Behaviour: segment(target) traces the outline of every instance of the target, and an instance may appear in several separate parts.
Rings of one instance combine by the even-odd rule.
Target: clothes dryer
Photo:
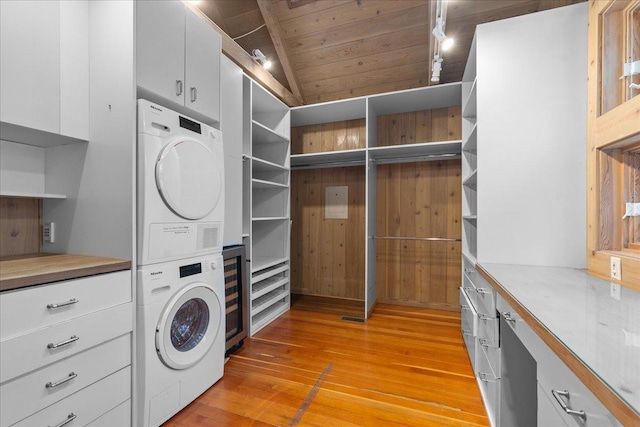
[[[137,351],[136,355],[138,399],[135,425],[147,427],[160,425],[187,405],[223,376],[225,349],[224,267],[221,253],[206,256],[141,267],[137,272]]]
[[[219,130],[141,98],[138,102],[138,128],[137,157],[138,265],[146,265],[222,251],[224,208],[224,158],[222,136]]]

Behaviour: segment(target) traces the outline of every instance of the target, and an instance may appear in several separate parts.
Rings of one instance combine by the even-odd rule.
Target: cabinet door
[[[186,10],[186,52],[185,73],[186,77],[185,96],[185,106],[190,108],[218,122],[220,121],[220,66],[221,44],[220,35],[211,26],[192,11]]]
[[[184,75],[185,18],[185,5],[179,1],[137,1],[137,85],[184,106],[184,94],[186,89]]]
[[[54,133],[59,133],[60,103],[60,3],[56,1],[0,1],[0,94],[0,121]]]

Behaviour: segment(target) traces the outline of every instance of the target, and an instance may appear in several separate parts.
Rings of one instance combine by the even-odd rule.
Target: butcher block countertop
[[[16,256],[0,258],[0,291],[4,291],[53,282],[130,269],[132,265],[130,261],[122,259],[80,255],[38,253],[37,254]]]

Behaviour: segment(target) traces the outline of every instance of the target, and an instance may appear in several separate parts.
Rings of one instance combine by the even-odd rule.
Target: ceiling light
[[[252,59],[257,63],[261,65],[264,69],[268,69],[272,66],[272,62],[268,60],[264,54],[265,53],[262,53],[260,49],[254,49],[252,52]]]
[[[438,17],[436,21],[436,25],[432,32],[433,35],[437,40],[442,50],[445,51],[449,49],[453,46],[454,42],[452,38],[446,36],[444,32],[444,23],[441,17]]]

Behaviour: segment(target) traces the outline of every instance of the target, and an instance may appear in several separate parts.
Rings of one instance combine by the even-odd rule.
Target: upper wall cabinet
[[[587,251],[589,272],[608,280],[617,280],[624,285],[640,289],[640,214],[636,207],[640,200],[640,109],[640,22],[640,0],[598,0],[589,3],[588,153],[587,161],[588,175],[588,238]],[[620,276],[611,274],[611,256],[620,258]]]
[[[181,111],[187,108],[185,113],[212,125],[217,125],[220,121],[220,69],[221,39],[219,34],[204,20],[181,1],[138,1],[137,6],[137,81],[140,96]]]
[[[0,139],[47,147],[71,142],[75,139],[88,140],[89,134],[89,12],[88,1],[1,1],[0,6],[0,89],[2,95],[0,103],[0,118],[2,125]]]

